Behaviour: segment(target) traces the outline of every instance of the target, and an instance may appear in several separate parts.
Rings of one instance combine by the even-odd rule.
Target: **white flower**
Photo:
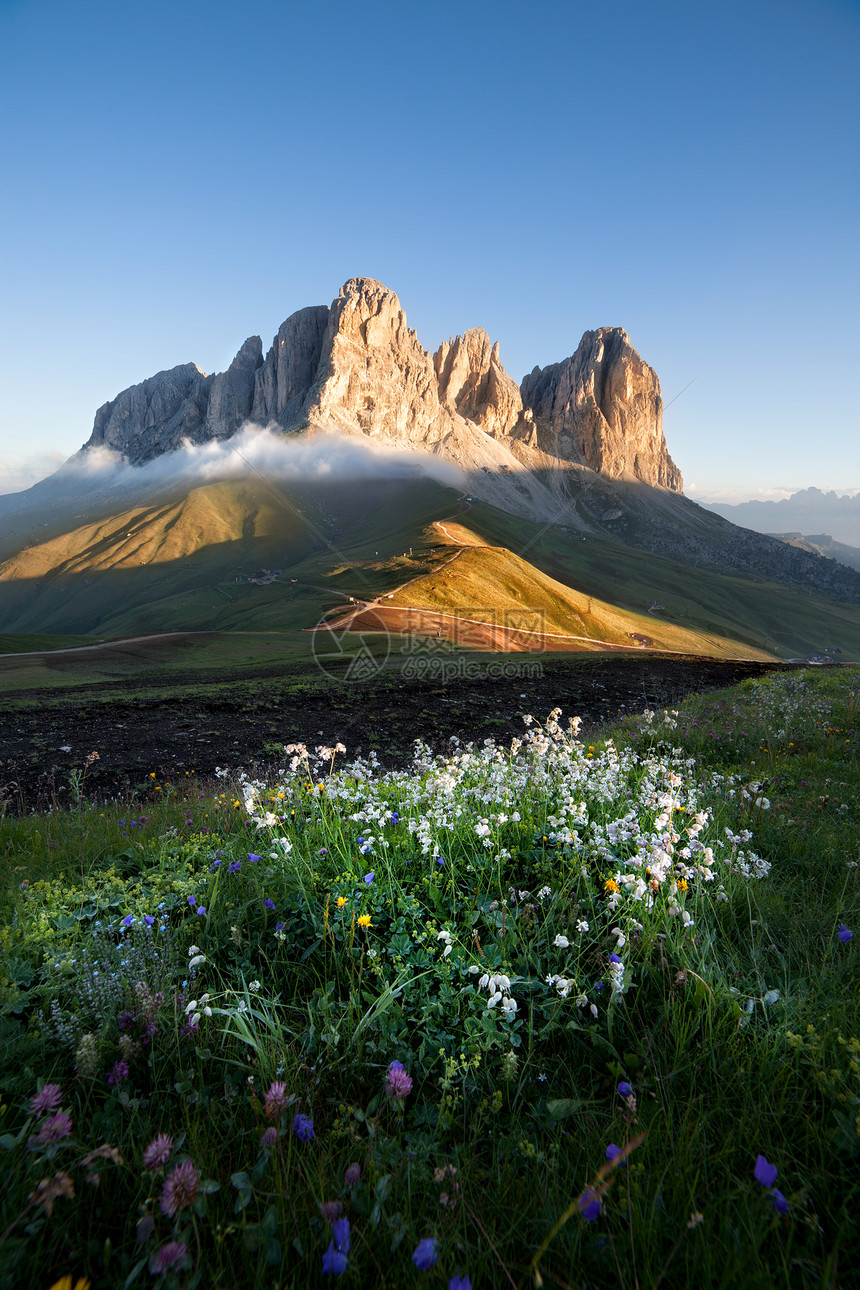
[[[516,1001],[510,997],[505,997],[502,1002],[502,1008],[506,1015],[511,1015],[517,1011],[518,1005]]]
[[[453,948],[451,944],[446,944],[443,953],[442,957],[444,958],[451,954]]]
[[[480,972],[480,966],[476,965],[470,965],[467,970],[469,974],[476,974]]]
[[[584,919],[578,919],[576,925],[576,930],[581,933],[590,931],[589,923]]]
[[[188,966],[193,969],[205,962],[205,955],[199,954],[192,958],[189,962]]]
[[[488,1009],[491,1009],[502,1000],[503,996],[501,991],[497,991],[491,994],[487,1005]]]
[[[590,1004],[590,1010],[594,1018],[598,1018],[598,1007],[594,1004]]]
[[[556,948],[568,948],[570,944],[569,939],[565,936],[561,934],[557,934],[553,943]]]
[[[200,948],[196,945],[191,945],[188,950],[189,957],[201,954],[202,952]]]
[[[774,989],[767,992],[763,997],[762,1001],[765,1006],[769,1006],[778,1001],[780,997],[780,992],[778,989]]]
[[[258,980],[254,980],[248,983],[248,990],[255,993],[259,991],[260,987],[260,983]]]

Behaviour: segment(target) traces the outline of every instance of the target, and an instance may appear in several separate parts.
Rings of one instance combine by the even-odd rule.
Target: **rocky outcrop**
[[[133,464],[141,464],[177,447],[186,439],[196,442],[205,437],[205,419],[214,378],[205,373],[192,362],[159,373],[143,382],[126,390],[97,411],[91,436],[84,449],[104,446],[125,455]]]
[[[658,377],[633,348],[626,332],[619,328],[602,328],[585,333],[573,357],[542,369],[537,366],[521,385],[522,402],[532,408],[540,448],[553,455],[582,464],[607,477],[635,479],[681,493],[683,478],[668,453],[662,429],[663,404]]]
[[[443,343],[432,358],[409,326],[396,294],[374,279],[352,278],[331,305],[300,309],[282,324],[264,360],[259,336],[246,341],[226,372],[209,377],[192,363],[164,372],[128,390],[99,410],[87,449],[105,444],[139,465],[182,444],[230,437],[246,420],[287,430],[332,429],[435,452],[469,470],[518,473],[521,492],[529,487],[524,474],[532,468],[545,468],[560,458],[614,479],[630,479],[681,492],[681,476],[668,454],[662,432],[662,402],[657,374],[637,355],[624,331],[610,327],[586,333],[572,358],[531,373],[519,388],[502,366],[498,347],[480,327]]]
[[[311,424],[341,429],[347,432],[424,444],[440,441],[446,427],[437,425],[440,409],[438,386],[432,360],[407,324],[406,316],[396,295],[374,279],[353,278],[344,285],[330,309],[317,380],[307,402],[306,415]]]
[[[252,415],[257,373],[262,363],[262,345],[260,337],[255,336],[246,340],[227,371],[214,377],[206,413],[206,425],[207,437],[218,438],[227,438]]]
[[[273,423],[292,427],[300,421],[309,392],[317,378],[330,312],[326,306],[304,308],[293,314],[282,324],[262,365],[256,373],[253,403],[249,418],[262,426]]]
[[[493,345],[483,328],[474,328],[440,346],[433,358],[440,399],[450,410],[473,422],[489,434],[499,438],[511,434],[522,418],[523,408],[519,387],[505,371],[500,361],[498,341]]]

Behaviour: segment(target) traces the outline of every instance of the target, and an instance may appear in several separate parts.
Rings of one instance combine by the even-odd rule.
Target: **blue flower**
[[[436,857],[436,862],[438,866],[443,867],[445,863],[445,857],[440,855]]]
[[[623,1154],[622,1149],[616,1143],[610,1143],[607,1147],[605,1153],[606,1159],[611,1162]],[[622,1163],[626,1164],[626,1158]]]
[[[375,875],[375,871],[371,871],[364,875],[363,880],[365,884],[370,885],[374,880]]]
[[[264,905],[267,910],[273,911],[275,908],[275,903],[269,898],[265,898]]]
[[[771,1194],[773,1203],[778,1213],[787,1213],[789,1210],[789,1204],[782,1192],[774,1188]]]
[[[756,1161],[754,1172],[755,1179],[763,1186],[767,1188],[773,1187],[778,1175],[778,1171],[777,1167],[768,1162],[766,1158],[762,1155],[758,1155]]]
[[[283,930],[284,924],[283,922],[278,922],[276,925],[275,930],[279,932]]]
[[[124,927],[129,927],[133,924],[134,920],[132,915],[128,913],[121,921],[121,925]]]
[[[455,1275],[448,1281],[449,1290],[472,1290],[470,1278],[466,1275],[462,1277]]]
[[[155,922],[155,918],[147,913],[144,917],[145,922],[148,926],[152,926]]]
[[[228,873],[235,873],[239,871],[241,866],[241,861],[236,861],[228,866]]]
[[[210,872],[216,870],[220,867],[221,863],[221,859],[216,859],[210,867]]]
[[[412,1256],[412,1260],[416,1267],[424,1271],[429,1270],[436,1262],[438,1257],[437,1250],[437,1241],[432,1238],[424,1238],[418,1244]]]
[[[578,1199],[578,1206],[587,1222],[592,1222],[596,1220],[600,1213],[602,1208],[602,1201],[591,1189],[587,1189]]]
[[[633,1088],[631,1084],[625,1081],[621,1081],[617,1087],[617,1094],[625,1099],[633,1094]]]
[[[332,1231],[336,1250],[345,1253],[349,1253],[351,1244],[350,1227],[349,1218],[343,1217],[332,1223]]]
[[[397,812],[393,812],[391,816],[391,824],[396,825],[399,821],[399,816]]]
[[[206,909],[202,906],[198,906],[196,912],[198,916],[206,916]]]
[[[247,853],[247,858],[251,863],[255,863],[259,861],[261,857],[259,855],[252,853]]]
[[[336,1249],[332,1240],[327,1250],[322,1257],[322,1275],[340,1275],[346,1271],[348,1264],[348,1259],[345,1253]]]
[[[609,955],[609,962],[615,964],[621,964],[622,960],[617,954],[613,953]]]
[[[840,923],[837,932],[838,939],[843,943],[849,943],[853,938],[853,933],[844,923]]]
[[[308,1142],[314,1138],[313,1120],[302,1113],[298,1113],[294,1118],[292,1128],[301,1142]]]

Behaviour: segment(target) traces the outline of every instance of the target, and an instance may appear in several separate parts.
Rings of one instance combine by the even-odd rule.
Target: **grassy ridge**
[[[267,484],[257,479],[200,486],[184,496],[130,508],[119,516],[84,515],[71,527],[26,535],[31,545],[0,565],[0,616],[10,632],[93,633],[115,637],[158,631],[293,631],[310,627],[349,596],[373,600],[450,558],[450,539],[439,530],[449,516],[451,529],[469,541],[511,552],[506,568],[498,563],[492,595],[499,597],[513,577],[518,604],[552,610],[561,629],[577,634],[579,596],[600,601],[604,608],[591,626],[617,635],[631,631],[685,642],[679,647],[712,654],[719,639],[787,657],[839,646],[845,657],[860,656],[860,609],[777,584],[700,569],[608,539],[581,541],[577,533],[520,519],[476,502],[466,512],[457,492],[426,479],[359,482],[356,486]],[[479,580],[455,592],[464,608],[483,608],[490,589]],[[281,569],[276,581],[257,586],[247,579],[260,569]],[[550,591],[547,578],[568,591]],[[648,612],[655,601],[664,608]]]
[[[90,808],[83,777],[76,811],[6,821],[2,838],[2,1201],[0,1287],[41,1287],[67,1272],[109,1287],[163,1272],[166,1286],[318,1285],[342,1254],[348,1280],[388,1287],[469,1278],[471,1285],[545,1284],[783,1288],[850,1285],[859,1251],[855,1218],[860,1195],[860,1011],[858,839],[859,676],[848,671],[774,676],[686,703],[678,712],[630,718],[605,741],[582,742],[552,723],[514,756],[473,752],[382,780],[366,766],[338,773],[339,754],[296,754],[295,767],[274,784],[177,785],[169,801],[155,779],[140,800]],[[43,1080],[58,1087],[27,1111]],[[144,1156],[157,1132],[171,1142]]]

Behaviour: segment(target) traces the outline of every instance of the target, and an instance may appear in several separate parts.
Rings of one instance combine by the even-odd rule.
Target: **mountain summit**
[[[682,493],[682,477],[667,451],[662,428],[662,399],[657,374],[640,358],[623,329],[606,327],[586,332],[574,354],[562,362],[534,369],[519,387],[500,363],[499,348],[480,327],[443,343],[434,355],[423,349],[395,294],[373,278],[352,278],[342,288],[331,305],[300,309],[283,323],[264,357],[260,337],[248,338],[226,372],[209,376],[191,362],[158,374],[126,390],[98,410],[91,436],[82,451],[105,445],[140,465],[183,444],[229,438],[247,421],[291,431],[330,429],[435,453],[468,468],[541,467],[560,460],[588,468],[608,478],[635,481]]]

